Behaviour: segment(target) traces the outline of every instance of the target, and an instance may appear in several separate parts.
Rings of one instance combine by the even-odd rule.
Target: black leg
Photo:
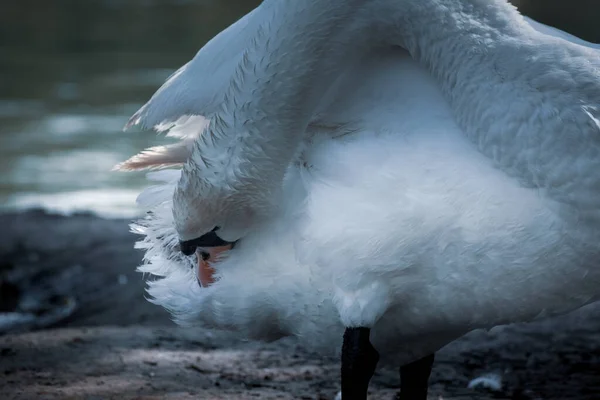
[[[379,358],[379,354],[371,344],[369,338],[371,329],[358,327],[359,328],[346,328],[343,339],[341,362],[342,363],[341,370],[342,381],[341,385],[342,391],[342,400],[366,400],[369,382],[374,373]]]
[[[401,387],[401,391],[399,397],[400,400],[427,400],[429,378],[431,373],[434,360],[434,354],[432,354],[423,358],[401,367],[400,369]]]

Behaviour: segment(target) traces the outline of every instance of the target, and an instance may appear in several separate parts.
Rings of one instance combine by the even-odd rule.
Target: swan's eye
[[[210,232],[205,234],[198,238],[190,240],[184,241],[180,241],[180,249],[183,254],[187,256],[193,255],[198,247],[210,247],[225,246],[229,245],[233,246],[234,243],[226,241],[220,238],[216,233],[219,227],[215,227]]]

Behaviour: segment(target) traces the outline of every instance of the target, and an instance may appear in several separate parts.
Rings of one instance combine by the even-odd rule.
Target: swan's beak
[[[222,252],[230,250],[233,246],[230,244],[226,245],[202,249],[197,251],[198,263],[198,271],[197,276],[200,283],[202,287],[207,287],[215,281],[214,277],[215,271],[211,264],[218,260],[218,257]]]

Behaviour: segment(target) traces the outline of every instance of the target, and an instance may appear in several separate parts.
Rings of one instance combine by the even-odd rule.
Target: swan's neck
[[[176,221],[200,220],[200,216],[189,215],[189,210],[203,209],[205,215],[211,213],[225,215],[244,207],[248,208],[243,214],[262,217],[273,213],[273,208],[278,202],[284,174],[298,147],[312,115],[325,92],[332,84],[341,66],[358,54],[358,45],[361,41],[360,30],[355,28],[355,15],[368,0],[266,0],[252,17],[260,19],[256,33],[250,47],[246,49],[234,73],[220,111],[213,115],[209,126],[196,142],[190,158],[184,168],[175,199],[182,206],[174,208]],[[190,230],[182,227],[177,229],[182,237],[196,235]],[[205,204],[216,198],[223,206]],[[230,215],[229,219],[241,219]],[[205,226],[194,231],[210,228]]]

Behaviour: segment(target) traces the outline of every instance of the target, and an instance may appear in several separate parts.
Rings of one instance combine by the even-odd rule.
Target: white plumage
[[[139,203],[152,213],[133,228],[145,237],[137,246],[146,250],[145,264],[139,270],[161,278],[148,282],[151,300],[169,309],[179,322],[240,331],[259,340],[295,334],[305,346],[322,351],[338,351],[345,326],[372,327],[372,342],[382,355],[401,365],[428,354],[471,330],[564,313],[596,300],[600,294],[600,172],[600,52],[587,42],[522,17],[503,0],[354,1],[357,11],[333,22],[349,28],[330,32],[325,24],[313,24],[314,41],[293,35],[286,42],[285,31],[302,32],[302,19],[310,15],[311,0],[267,1],[217,36],[169,80],[132,119],[131,124],[159,128],[185,140],[175,149],[156,149],[122,165],[122,169],[186,163],[181,170],[163,170],[148,174],[158,184],[140,195]],[[177,252],[178,239],[198,236],[221,224],[226,239],[241,239],[216,265],[218,281],[201,289],[192,268],[196,261]],[[245,197],[240,188],[247,188],[252,217],[227,214]],[[301,130],[298,140],[279,141],[280,130],[290,126]],[[333,47],[309,47],[320,39]],[[309,49],[323,59],[312,63]],[[347,57],[342,47],[355,44]],[[332,11],[338,0],[327,0]],[[297,45],[281,49],[283,42]],[[352,40],[342,40],[352,31]]]

